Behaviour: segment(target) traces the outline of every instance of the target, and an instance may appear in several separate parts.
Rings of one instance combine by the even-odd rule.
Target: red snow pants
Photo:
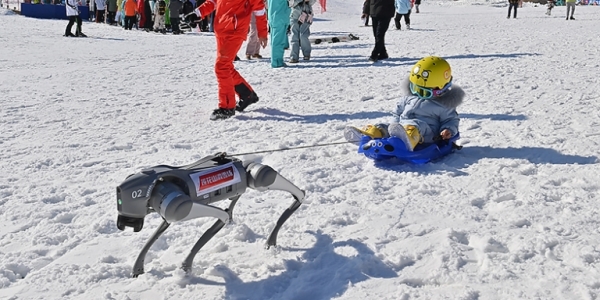
[[[245,35],[241,36],[231,35],[221,35],[216,36],[217,52],[215,67],[215,72],[218,84],[219,108],[228,109],[234,109],[236,105],[236,96],[235,85],[244,84],[251,92],[252,90],[251,86],[246,81],[238,72],[234,67],[234,60],[246,37]]]

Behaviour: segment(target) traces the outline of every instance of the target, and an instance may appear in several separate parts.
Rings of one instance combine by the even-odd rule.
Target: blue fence
[[[21,15],[29,17],[45,19],[69,19],[66,15],[66,9],[64,5],[40,4],[35,4],[21,3]],[[79,6],[80,16],[83,20],[89,20],[89,7],[85,6]]]

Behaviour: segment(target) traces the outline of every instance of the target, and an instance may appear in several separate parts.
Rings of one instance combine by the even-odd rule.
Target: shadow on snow
[[[300,115],[286,112],[276,109],[259,108],[252,111],[255,112],[259,112],[264,114],[264,116],[249,116],[239,115],[234,117],[241,120],[246,119],[266,121],[288,121],[321,124],[334,120],[343,121],[354,119],[372,119],[390,116],[390,114],[386,112],[361,112],[350,114],[328,114],[306,115]]]
[[[366,67],[382,67],[405,66],[412,66],[423,57],[392,57],[374,63],[372,63],[367,60],[369,52],[364,55],[352,55],[332,56],[328,55],[325,57],[312,57],[310,63],[303,63],[295,64],[292,68],[343,68]],[[499,53],[497,54],[468,54],[462,55],[444,56],[444,58],[449,60],[460,59],[494,58],[500,59],[507,58],[516,58],[526,56],[537,56],[542,54],[534,53]],[[335,43],[331,44],[327,44],[329,48],[366,48],[371,47],[364,44],[354,45],[343,43]]]
[[[282,248],[283,251],[295,251],[304,252],[301,259],[284,261],[285,269],[282,273],[261,280],[249,282],[243,282],[232,270],[225,266],[216,266],[216,271],[224,278],[226,290],[225,299],[254,299],[258,300],[271,299],[311,299],[315,300],[330,299],[344,294],[349,286],[373,278],[389,278],[398,277],[397,273],[407,266],[390,267],[380,260],[371,249],[362,242],[352,239],[335,243],[331,237],[320,232],[309,232],[317,238],[313,247],[308,249]],[[335,248],[349,247],[354,254],[349,256],[338,254]]]

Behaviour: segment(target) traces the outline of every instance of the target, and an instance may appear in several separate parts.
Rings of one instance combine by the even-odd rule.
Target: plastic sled
[[[455,149],[459,150],[463,147],[454,143],[460,138],[460,134],[458,133],[448,140],[442,140],[429,144],[419,144],[412,152],[407,150],[405,145],[402,140],[396,137],[373,139],[367,136],[363,136],[359,144],[358,153],[362,153],[369,158],[374,160],[379,161],[395,158],[403,162],[415,164],[424,164],[431,161],[452,153]]]

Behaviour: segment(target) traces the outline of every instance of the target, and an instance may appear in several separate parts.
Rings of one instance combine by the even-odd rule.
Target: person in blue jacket
[[[410,95],[402,97],[398,102],[394,113],[393,122],[387,124],[383,123],[374,125],[368,125],[360,129],[352,126],[346,126],[344,136],[349,142],[359,142],[364,135],[374,138],[398,137],[403,141],[409,151],[413,151],[418,144],[425,143],[433,143],[440,139],[448,140],[459,132],[458,128],[460,120],[456,108],[461,104],[465,94],[461,88],[452,84],[452,75],[451,68],[448,62],[442,58],[434,56],[428,56],[418,61],[412,68],[407,82],[404,86],[408,89]]]
[[[290,0],[293,6],[291,7],[290,24],[292,36],[291,43],[291,50],[289,63],[299,63],[299,53],[301,48],[303,55],[303,60],[310,60],[312,47],[309,39],[310,33],[310,28],[313,18],[313,12],[312,7],[317,0]]]
[[[394,18],[395,26],[397,30],[401,30],[401,26],[400,22],[403,16],[404,18],[407,29],[410,29],[410,16],[411,12],[412,4],[410,0],[395,0],[395,4],[396,14]]]
[[[285,66],[284,59],[284,53],[285,49],[289,44],[287,33],[287,29],[290,23],[290,11],[291,13],[290,5],[287,0],[267,0],[268,23],[270,28],[271,56],[271,68],[277,68]]]

